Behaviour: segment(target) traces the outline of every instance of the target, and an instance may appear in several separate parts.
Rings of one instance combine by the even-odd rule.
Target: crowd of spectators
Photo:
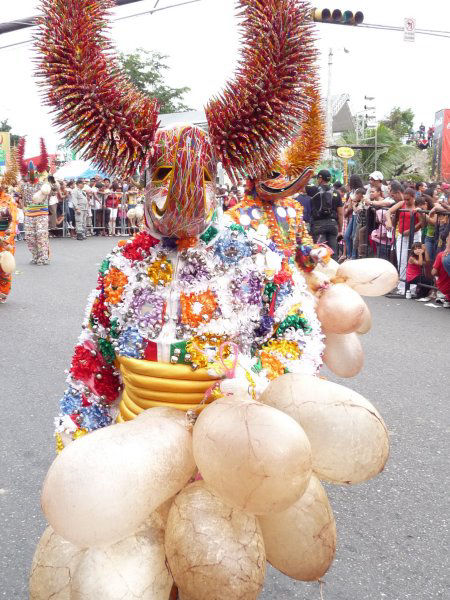
[[[132,234],[137,230],[136,207],[143,203],[143,193],[135,185],[116,180],[112,181],[108,178],[97,176],[90,179],[81,179],[65,181],[57,181],[50,175],[48,179],[51,186],[51,193],[49,199],[49,237],[61,237],[65,235],[81,240],[89,236],[112,236]],[[20,211],[19,216],[23,224],[23,201],[20,185],[14,193]],[[23,235],[23,227],[19,228],[19,240]]]
[[[400,280],[396,293],[421,300],[441,300],[445,306],[450,306],[450,261],[448,240],[450,231],[450,184],[440,183],[385,181],[382,172],[374,171],[365,185],[360,175],[352,175],[347,186],[338,181],[331,185],[331,173],[324,169],[317,174],[315,184],[307,186],[304,194],[298,195],[298,200],[303,206],[305,219],[316,242],[325,242],[332,248],[336,259],[341,261],[374,256],[390,260],[398,268]]]
[[[374,170],[366,184],[360,175],[351,175],[347,186],[336,180],[332,185],[330,172],[324,168],[316,175],[312,184],[296,197],[303,207],[303,217],[315,242],[325,243],[333,250],[334,258],[340,262],[373,256],[389,260],[398,268],[400,280],[396,293],[421,300],[441,300],[445,306],[450,306],[450,184],[441,183],[385,181],[382,173]],[[51,193],[49,200],[49,236],[58,237],[65,235],[81,240],[89,236],[133,235],[139,228],[139,222],[143,215],[144,192],[132,183],[98,177],[73,181],[57,181],[50,175]],[[225,211],[239,203],[245,192],[245,182],[235,186],[218,186],[218,196]],[[19,224],[18,239],[23,239],[23,206],[19,187],[14,193],[19,207]]]

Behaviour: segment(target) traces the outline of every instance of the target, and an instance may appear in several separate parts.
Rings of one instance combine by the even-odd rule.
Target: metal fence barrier
[[[389,208],[380,208],[368,207],[353,215],[348,222],[343,240],[340,245],[339,252],[340,257],[344,254],[349,258],[379,257],[390,261],[399,271],[400,289],[405,297],[408,293],[411,283],[406,280],[406,271],[413,244],[419,241],[424,247],[424,264],[421,270],[420,278],[414,284],[426,288],[437,289],[431,274],[434,261],[438,253],[445,249],[446,239],[450,231],[450,212],[436,212],[435,224],[431,224],[427,219],[431,211],[417,209],[412,212],[406,209],[399,209],[392,219],[392,230],[387,229],[386,216]]]

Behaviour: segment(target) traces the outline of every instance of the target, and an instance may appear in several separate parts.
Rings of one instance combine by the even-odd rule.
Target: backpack
[[[319,191],[313,196],[311,200],[312,210],[312,217],[313,221],[328,219],[334,218],[333,203],[333,193],[329,190],[325,190],[319,189]]]

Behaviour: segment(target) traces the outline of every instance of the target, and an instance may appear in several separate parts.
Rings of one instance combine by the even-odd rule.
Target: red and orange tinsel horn
[[[284,152],[281,161],[285,174],[291,177],[297,177],[303,172],[306,167],[315,167],[319,162],[325,147],[325,123],[321,103],[320,93],[315,85],[311,85],[307,92],[311,100],[311,104],[305,119],[302,124],[299,134]]]
[[[212,99],[206,110],[210,133],[216,153],[231,177],[247,176],[257,179],[267,174],[278,157],[282,148],[290,139],[304,117],[310,103],[304,89],[311,83],[316,59],[310,4],[299,0],[237,0],[242,15],[243,41],[242,56],[235,79],[227,85],[220,98]]]
[[[134,174],[143,161],[153,141],[158,125],[158,102],[147,97],[136,90],[119,68],[112,43],[105,33],[110,10],[115,4],[114,0],[41,0],[42,17],[38,21],[39,28],[35,40],[40,56],[38,60],[38,75],[44,79],[43,84],[47,92],[47,103],[56,115],[55,124],[64,134],[74,150],[81,151],[84,158],[91,160],[104,171],[125,176]]]

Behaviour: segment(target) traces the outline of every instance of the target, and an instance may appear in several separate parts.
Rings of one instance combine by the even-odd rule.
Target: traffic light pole
[[[332,99],[332,77],[333,55],[333,49],[329,47],[328,64],[328,76],[327,99],[326,114],[326,118],[327,148],[332,144],[333,135],[332,126],[333,128]],[[331,157],[331,150],[329,150],[330,155]]]

